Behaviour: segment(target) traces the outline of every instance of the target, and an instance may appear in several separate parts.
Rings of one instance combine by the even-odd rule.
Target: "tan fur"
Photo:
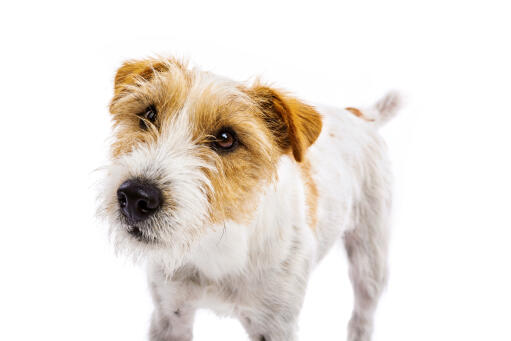
[[[193,127],[194,139],[200,141],[208,141],[222,128],[229,127],[235,131],[239,139],[239,145],[233,152],[222,154],[215,151],[208,147],[203,149],[203,158],[213,161],[216,171],[204,170],[213,185],[214,191],[210,193],[211,213],[211,222],[218,223],[228,219],[241,223],[247,223],[254,213],[257,203],[257,196],[260,192],[260,184],[269,183],[275,178],[277,159],[280,154],[273,141],[273,136],[265,127],[261,112],[258,106],[236,88],[232,88],[230,84],[215,83],[208,86],[195,95],[191,93],[191,100],[188,106],[190,113],[190,123]]]
[[[354,115],[367,121],[373,121],[373,120],[366,117],[362,112],[362,111],[356,108],[352,107],[346,107],[345,110],[347,110],[354,114]]]
[[[292,97],[281,92],[263,85],[258,84],[248,90],[248,92],[263,109],[265,115],[264,119],[273,133],[278,144],[284,152],[291,150],[296,161],[301,162],[308,147],[313,144],[321,132],[322,122],[320,114],[312,107]]]
[[[309,159],[305,159],[300,165],[300,170],[301,176],[304,182],[305,186],[306,203],[308,208],[307,217],[307,222],[309,227],[314,230],[316,229],[318,217],[317,218],[318,200],[318,195],[319,195],[317,187],[312,175],[312,167],[311,163]]]
[[[183,64],[175,60],[170,59],[166,61],[156,60],[133,61],[127,62],[117,71],[114,87],[114,96],[110,104],[110,111],[113,117],[116,139],[112,146],[112,155],[117,158],[122,154],[130,152],[137,143],[154,143],[159,135],[159,127],[173,115],[181,109],[187,97],[192,81],[191,76],[185,68]],[[158,119],[154,126],[149,124],[150,129],[146,131],[141,130],[139,126],[139,115],[150,105],[154,105],[158,112]],[[166,76],[162,76],[163,69]]]
[[[114,89],[115,95],[119,95],[124,89],[125,91],[127,85],[135,85],[139,80],[149,81],[158,73],[168,71],[172,68],[178,68],[181,72],[186,73],[186,64],[176,59],[170,59],[158,59],[132,60],[124,62],[122,66],[117,71],[115,76]]]

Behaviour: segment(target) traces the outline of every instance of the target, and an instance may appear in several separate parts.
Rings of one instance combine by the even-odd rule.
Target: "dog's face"
[[[179,263],[190,249],[207,231],[229,220],[244,224],[250,222],[263,189],[275,179],[278,160],[283,155],[292,153],[297,162],[303,159],[306,148],[314,142],[321,130],[321,118],[313,108],[275,90],[258,84],[250,87],[201,71],[188,69],[185,65],[175,60],[150,59],[126,62],[117,72],[115,79],[115,93],[110,106],[114,124],[114,140],[111,151],[112,159],[108,169],[106,187],[103,193],[100,210],[108,218],[117,246],[138,256],[150,254],[173,258],[172,262]]]

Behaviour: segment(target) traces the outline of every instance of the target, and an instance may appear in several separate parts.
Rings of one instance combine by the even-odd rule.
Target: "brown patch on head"
[[[227,219],[242,223],[247,223],[253,215],[258,203],[258,197],[262,192],[265,186],[275,178],[278,159],[280,152],[274,141],[273,135],[267,128],[260,108],[243,92],[236,83],[204,75],[193,87],[190,93],[187,108],[193,132],[193,139],[203,144],[202,157],[215,165],[214,170],[205,170],[208,177],[214,189],[209,195],[212,222],[218,223]],[[224,151],[212,148],[210,143],[224,128],[234,133],[237,139],[237,147],[230,151]]]
[[[161,73],[173,69],[177,68],[186,73],[186,68],[185,64],[175,59],[169,59],[155,59],[133,60],[126,61],[116,72],[114,84],[114,92],[116,96],[118,95],[130,85],[135,85],[138,83],[145,81],[150,81],[157,73]]]
[[[206,139],[225,128],[233,129],[239,140],[239,146],[233,152],[223,153],[205,151],[205,156],[214,161],[217,171],[205,170],[215,190],[210,199],[212,210],[211,216],[214,223],[229,219],[246,224],[253,215],[258,205],[258,195],[262,194],[266,184],[270,184],[276,177],[278,160],[281,155],[291,152],[298,163],[304,159],[307,148],[312,145],[319,135],[322,125],[321,117],[313,108],[292,97],[265,86],[259,85],[247,88],[233,82],[216,79],[212,81],[206,78],[201,86],[195,85],[189,94],[195,103],[188,108],[192,112],[191,121],[197,139]],[[318,193],[310,177],[308,190],[311,200],[311,217],[315,217],[316,204],[313,204]],[[316,218],[312,218],[311,224],[316,225]]]
[[[318,216],[317,218],[318,200],[318,190],[315,182],[312,176],[312,166],[309,160],[305,159],[300,165],[300,173],[305,185],[305,191],[307,210],[307,222],[310,228],[315,229],[317,226]]]
[[[291,150],[296,161],[301,162],[303,159],[307,148],[314,143],[321,131],[322,125],[321,115],[312,107],[284,93],[262,85],[258,84],[246,91],[256,102],[260,107],[263,113],[263,118],[282,151],[287,152]]]
[[[356,116],[363,119],[367,121],[375,121],[366,117],[365,116],[362,112],[362,111],[356,108],[352,107],[346,107],[345,110],[349,111]]]
[[[192,81],[192,76],[183,63],[173,59],[149,59],[145,60],[125,62],[118,70],[115,77],[114,90],[114,96],[110,104],[110,111],[113,116],[116,140],[112,146],[112,156],[117,157],[132,150],[133,146],[139,143],[153,143],[157,138],[159,129],[167,119],[180,110],[184,104]],[[140,129],[141,114],[150,106],[154,107],[157,112],[157,118],[154,124],[147,124],[149,128],[145,130]]]

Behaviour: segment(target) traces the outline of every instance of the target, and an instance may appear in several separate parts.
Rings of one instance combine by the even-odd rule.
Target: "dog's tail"
[[[401,107],[402,103],[402,99],[400,94],[396,91],[390,91],[381,99],[374,104],[368,111],[373,116],[372,118],[377,126],[381,126],[385,124],[393,118],[397,113]]]
[[[379,127],[383,125],[392,119],[397,113],[401,106],[402,101],[401,96],[397,91],[391,91],[378,101],[372,106],[361,110],[355,108],[349,107],[345,109],[349,111],[355,115],[365,120],[374,124]]]

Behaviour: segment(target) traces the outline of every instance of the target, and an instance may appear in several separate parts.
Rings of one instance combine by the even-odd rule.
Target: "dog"
[[[384,142],[378,133],[378,128],[393,117],[399,106],[399,96],[393,91],[374,105],[364,109],[349,107],[344,109],[308,104],[286,92],[257,81],[249,84],[234,81],[191,67],[176,58],[157,58],[126,61],[116,72],[114,84],[114,95],[109,106],[113,123],[111,154],[100,202],[100,214],[107,219],[115,249],[145,264],[154,306],[149,335],[151,341],[192,341],[194,314],[198,308],[209,308],[220,314],[238,318],[252,341],[297,341],[297,322],[311,272],[334,244],[341,242],[345,246],[354,294],[354,309],[348,328],[348,341],[367,341],[371,339],[374,312],[387,279],[387,257],[391,200],[391,176]]]

